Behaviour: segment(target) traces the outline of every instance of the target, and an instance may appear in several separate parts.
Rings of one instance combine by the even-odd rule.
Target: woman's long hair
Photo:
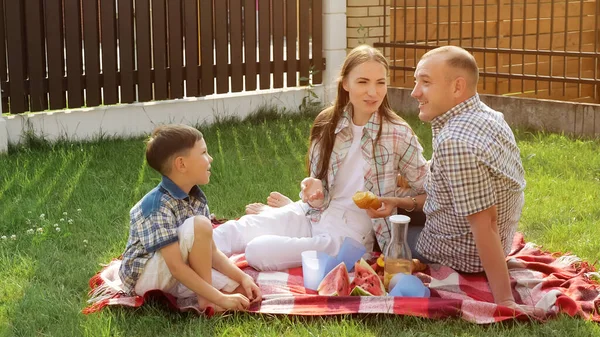
[[[337,96],[335,100],[334,105],[322,111],[316,118],[310,132],[310,141],[312,152],[312,156],[309,149],[309,156],[307,162],[307,170],[309,175],[321,180],[325,182],[324,186],[328,188],[327,180],[331,154],[335,143],[335,130],[344,111],[349,102],[349,94],[343,87],[343,81],[354,68],[368,61],[375,61],[383,65],[386,70],[386,75],[389,71],[389,65],[387,59],[383,56],[379,50],[367,45],[362,45],[355,48],[348,54],[342,67],[338,79]],[[380,123],[384,120],[391,122],[399,122],[403,120],[393,112],[390,105],[386,94],[378,110]],[[318,159],[316,171],[314,176],[311,173],[311,168],[316,152],[318,153]],[[375,142],[378,142],[381,134],[382,129],[380,126]]]

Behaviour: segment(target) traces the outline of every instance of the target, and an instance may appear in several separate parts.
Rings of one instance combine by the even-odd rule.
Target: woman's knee
[[[270,270],[268,262],[269,251],[271,255],[273,252],[269,248],[265,238],[259,237],[252,240],[247,244],[245,252],[245,256],[247,261],[250,266],[258,270]]]

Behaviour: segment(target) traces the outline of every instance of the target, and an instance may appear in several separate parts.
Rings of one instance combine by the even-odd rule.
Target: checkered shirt
[[[513,237],[516,230],[524,202],[524,171],[520,157],[520,152],[510,128],[504,120],[503,115],[482,103],[477,94],[432,120],[433,140],[433,154],[425,186],[427,198],[424,208],[427,220],[416,247],[417,251],[430,260],[464,272],[481,272],[483,269],[467,217],[496,205],[498,213],[497,222],[498,229],[505,255],[509,253]]]
[[[178,241],[177,229],[186,219],[198,215],[209,217],[209,211],[206,196],[198,186],[193,187],[189,195],[183,191],[172,181],[167,177],[163,176],[161,183],[141,199],[130,211],[130,232],[126,248],[122,258],[122,263],[119,273],[121,279],[127,292],[133,295],[136,282],[142,273],[147,262],[159,249]]]
[[[422,153],[423,149],[413,131],[407,123],[402,120],[392,123],[387,121],[381,124],[379,112],[375,112],[364,127],[360,145],[363,157],[368,164],[364,177],[364,183],[365,189],[379,196],[388,197],[424,194],[424,184],[428,165]],[[325,196],[325,204],[320,208],[308,208],[307,217],[314,222],[318,222],[321,214],[328,206],[330,201],[329,191],[333,190],[337,173],[352,144],[353,135],[351,125],[352,107],[350,104],[343,114],[335,130],[336,136],[335,143],[331,154],[327,180],[328,187],[324,188]],[[372,219],[374,229],[379,246],[384,248],[390,238],[390,225],[389,218]],[[310,153],[311,163],[311,176],[316,176],[319,153],[316,149],[319,143],[311,145]],[[397,177],[400,173],[408,182],[411,188],[398,188],[397,183]],[[381,127],[382,131],[378,143],[374,144],[378,132]]]

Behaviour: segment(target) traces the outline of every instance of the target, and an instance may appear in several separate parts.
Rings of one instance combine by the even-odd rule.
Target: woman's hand
[[[321,207],[324,202],[324,197],[323,188],[321,180],[312,177],[308,177],[303,179],[301,183],[301,187],[302,201],[308,204],[313,207]]]
[[[397,199],[400,198],[392,197],[379,197],[379,199],[382,203],[382,205],[378,210],[368,209],[366,210],[368,215],[372,218],[383,218],[392,215],[395,210],[397,206]]]

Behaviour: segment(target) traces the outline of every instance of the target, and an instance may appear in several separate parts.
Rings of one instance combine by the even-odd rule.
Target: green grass
[[[138,309],[110,308],[88,316],[79,313],[85,305],[88,279],[99,269],[99,265],[119,255],[124,249],[128,232],[128,211],[135,202],[160,181],[160,177],[144,163],[143,140],[103,140],[93,143],[60,143],[53,145],[31,138],[28,147],[11,148],[9,155],[0,158],[0,234],[10,237],[0,242],[0,336],[236,336],[255,335],[278,336],[382,336],[387,335],[434,336],[595,336],[600,335],[600,327],[596,324],[562,316],[545,324],[511,322],[486,326],[478,326],[456,319],[442,321],[383,315],[359,315],[321,318],[256,315],[238,313],[210,319],[189,314],[171,313],[158,303]],[[591,262],[600,259],[600,194],[600,142],[575,140],[552,134],[517,132],[527,176],[526,203],[520,227],[527,239],[554,251],[569,251]],[[204,187],[213,212],[220,217],[241,216],[246,203],[265,199],[269,191],[277,190],[293,197],[298,195],[300,180],[305,176],[304,163],[311,117],[304,116],[270,119],[255,116],[247,121],[222,120],[219,124],[202,128],[211,154],[214,158],[211,183]],[[414,119],[409,119],[425,147],[427,158],[431,153],[431,134],[428,126]],[[27,229],[43,228],[43,234],[27,234]]]

